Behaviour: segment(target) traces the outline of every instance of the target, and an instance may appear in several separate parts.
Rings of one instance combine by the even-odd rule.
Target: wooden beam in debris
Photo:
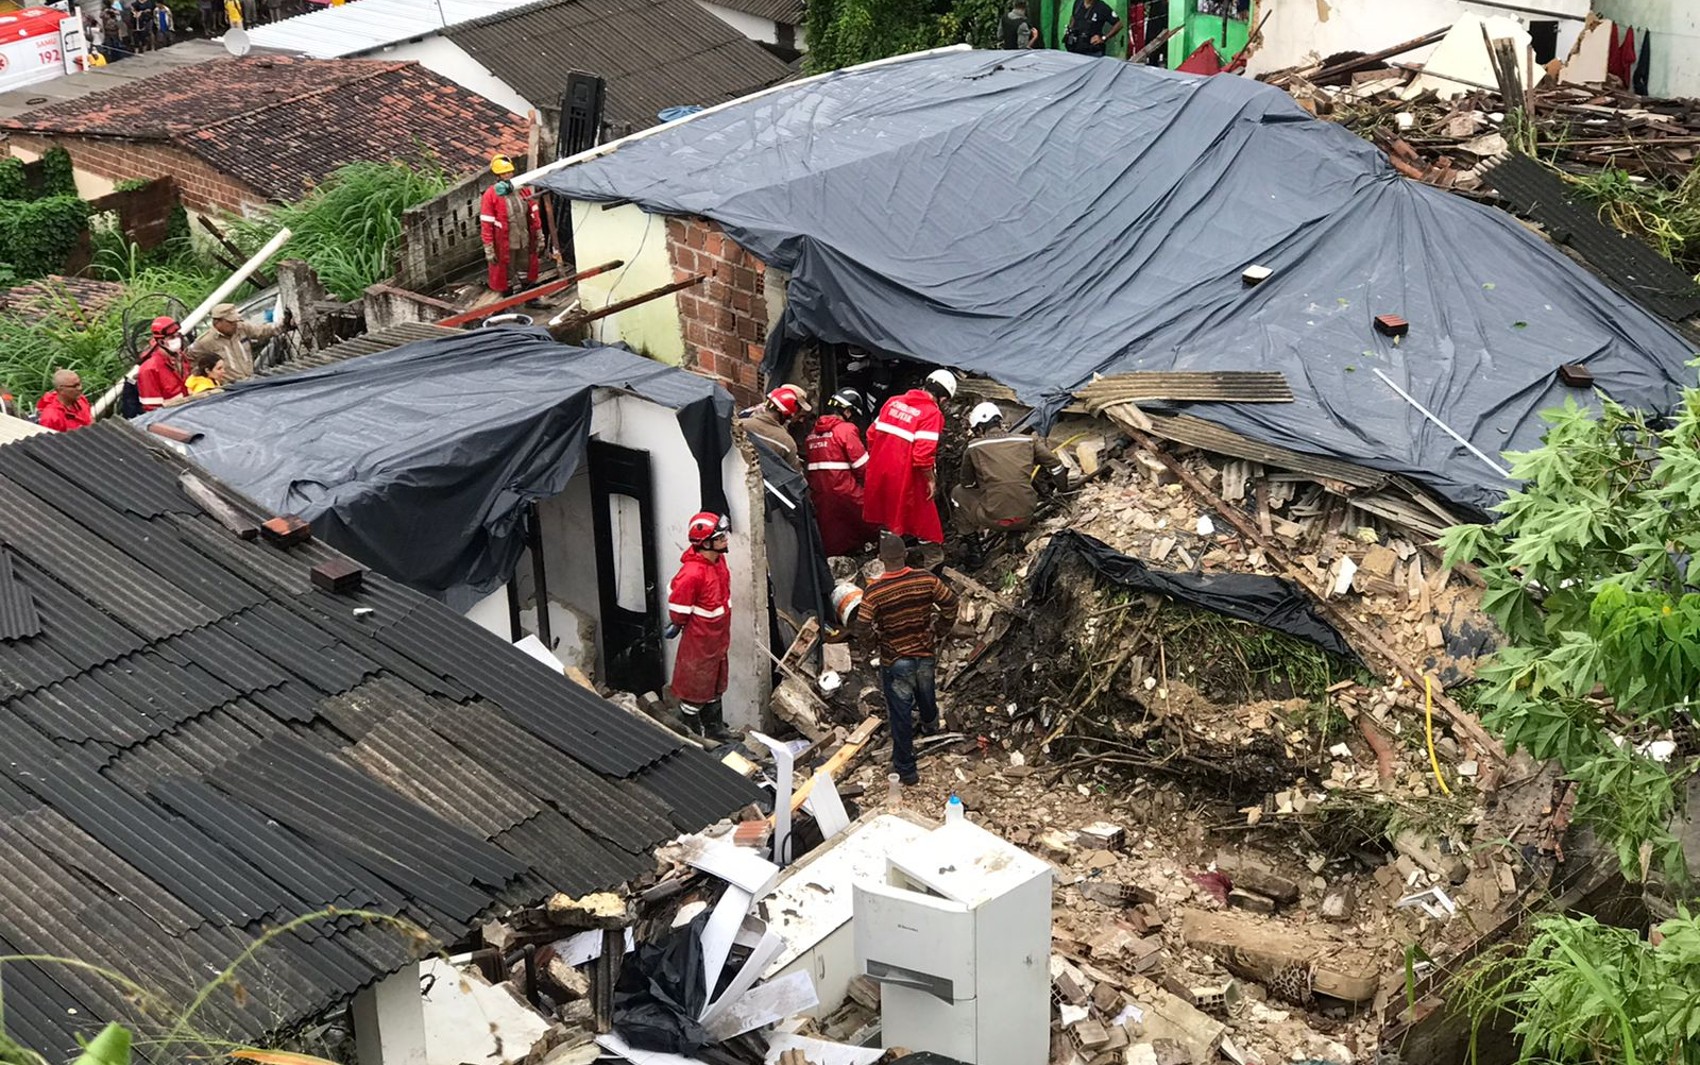
[[[1291,403],[1295,399],[1285,375],[1274,371],[1248,371],[1176,372],[1136,371],[1100,378],[1078,389],[1076,394],[1093,414],[1110,404],[1158,400],[1181,401],[1211,401],[1241,403]]]
[[[1129,434],[1138,445],[1145,448],[1175,474],[1179,480],[1263,550],[1266,559],[1283,570],[1286,576],[1308,592],[1328,619],[1345,633],[1349,641],[1360,654],[1366,651],[1392,668],[1418,689],[1424,687],[1424,674],[1384,641],[1362,621],[1326,595],[1326,590],[1302,567],[1293,562],[1284,549],[1262,534],[1255,524],[1238,508],[1227,504],[1187,467],[1168,454],[1154,438],[1135,429],[1128,429]],[[1459,731],[1477,747],[1479,756],[1495,763],[1503,762],[1502,744],[1487,733],[1478,720],[1436,686],[1433,696],[1435,704]]]
[[[577,282],[624,266],[624,261],[616,259],[554,280],[492,303],[481,306],[434,323],[442,328],[456,328],[515,308],[533,299],[539,299],[566,289]]]
[[[588,312],[582,311],[566,317],[558,323],[550,323],[550,332],[558,337],[568,335],[588,323],[697,285],[706,280],[709,275],[699,274],[645,292],[630,298]]]

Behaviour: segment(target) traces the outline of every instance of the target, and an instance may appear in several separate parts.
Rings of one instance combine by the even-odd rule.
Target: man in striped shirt
[[[936,701],[934,667],[937,640],[956,620],[957,597],[941,580],[928,571],[908,568],[906,546],[901,538],[889,533],[881,536],[879,554],[886,572],[868,585],[857,614],[864,648],[870,642],[877,644],[881,682],[887,704],[893,743],[893,767],[904,784],[911,785],[919,782],[913,746],[914,735],[928,736],[940,730],[940,719]]]

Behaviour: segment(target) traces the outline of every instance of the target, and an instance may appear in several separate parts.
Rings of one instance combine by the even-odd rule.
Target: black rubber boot
[[[687,704],[681,703],[679,708],[681,721],[687,734],[699,737],[705,736],[702,708]]]
[[[718,743],[728,743],[735,739],[724,723],[722,700],[716,699],[703,707],[700,719],[703,730],[700,734]]]

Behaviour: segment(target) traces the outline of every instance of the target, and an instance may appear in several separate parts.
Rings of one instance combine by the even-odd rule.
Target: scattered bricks
[[[1423,627],[1424,638],[1428,648],[1437,650],[1445,647],[1446,641],[1444,631],[1440,625],[1431,623]]]
[[[1119,1051],[1128,1046],[1130,1040],[1125,1028],[1121,1025],[1109,1024],[1107,1028],[1109,1036],[1109,1041],[1105,1048],[1109,1051]],[[1120,1063],[1121,1058],[1120,1053],[1110,1055],[1111,1061]]]
[[[1269,267],[1258,265],[1254,265],[1247,268],[1242,274],[1242,282],[1249,287],[1255,286],[1272,276],[1273,270]]]
[[[1107,850],[1121,850],[1125,842],[1125,832],[1121,827],[1108,822],[1099,821],[1080,830],[1080,835],[1086,838],[1087,842],[1095,843],[1101,848]]]
[[[764,848],[771,832],[771,823],[764,818],[759,820],[740,823],[734,831],[733,839],[734,845],[756,849]]]
[[[1153,905],[1156,900],[1155,894],[1134,884],[1107,880],[1085,882],[1080,887],[1082,894],[1088,898],[1107,906],[1125,906],[1136,902],[1143,905]],[[1155,916],[1154,909],[1151,916]]]
[[[361,587],[366,568],[345,557],[336,557],[314,566],[310,571],[310,579],[313,586],[323,591],[334,594],[351,592]]]
[[[1100,467],[1099,457],[1105,446],[1105,441],[1101,438],[1094,438],[1078,443],[1075,453],[1076,460],[1084,477],[1092,477]]]
[[[1178,480],[1177,475],[1165,464],[1149,451],[1139,450],[1134,453],[1134,459],[1141,471],[1157,485],[1163,485],[1174,483]]]
[[[1579,363],[1562,364],[1557,371],[1557,375],[1560,381],[1568,387],[1577,388],[1591,388],[1594,384],[1594,377],[1591,371],[1586,365]]]
[[[1156,1065],[1192,1065],[1193,1059],[1181,1041],[1159,1038],[1152,1041],[1155,1057]],[[1200,1057],[1199,1061],[1208,1060]]]
[[[1297,883],[1283,876],[1269,863],[1252,854],[1218,851],[1215,862],[1216,867],[1227,876],[1234,886],[1262,895],[1282,904],[1292,904],[1298,900],[1300,892]]]
[[[1089,1000],[1093,987],[1091,981],[1076,967],[1060,957],[1053,956],[1051,963],[1053,989],[1059,1002],[1081,1007]]]
[[[1276,902],[1266,896],[1242,889],[1236,888],[1229,891],[1228,906],[1256,913],[1266,915],[1273,914],[1276,908]]]
[[[1138,952],[1138,945],[1143,938],[1142,934],[1124,921],[1114,921],[1087,941],[1087,946],[1095,962],[1099,962],[1120,959]]]
[[[1091,995],[1091,1000],[1100,1012],[1113,1017],[1120,1010],[1123,999],[1118,989],[1108,982],[1103,982],[1096,985]]]
[[[1124,962],[1132,971],[1142,974],[1148,974],[1161,968],[1166,961],[1160,936],[1150,935],[1132,945],[1124,958]]]
[[[304,542],[311,538],[311,526],[304,520],[294,514],[270,518],[261,525],[262,538],[275,545],[286,548]]]
[[[1379,315],[1374,320],[1376,330],[1384,335],[1391,337],[1403,337],[1409,333],[1410,326],[1406,320],[1396,315]]]
[[[1084,1051],[1095,1051],[1108,1046],[1111,1037],[1104,1025],[1095,1020],[1089,1018],[1072,1026],[1070,1030],[1077,1045]]]
[[[1161,929],[1164,925],[1164,921],[1151,902],[1142,902],[1134,908],[1135,915],[1148,931],[1155,931]]]
[[[1123,1059],[1124,1065],[1159,1065],[1159,1059],[1155,1047],[1150,1043],[1136,1043],[1127,1047]]]

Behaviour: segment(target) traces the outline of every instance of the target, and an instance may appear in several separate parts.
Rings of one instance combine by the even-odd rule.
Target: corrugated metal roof
[[[0,641],[10,641],[38,635],[42,630],[41,619],[35,608],[34,598],[28,587],[15,578],[11,554],[0,546]]]
[[[796,26],[802,24],[806,11],[806,6],[802,0],[707,0],[708,3],[791,26]]]
[[[0,454],[7,619],[26,595],[39,615],[36,631],[0,642],[0,941],[24,952],[102,958],[181,1008],[208,977],[250,946],[265,927],[329,905],[405,916],[445,938],[463,937],[485,912],[549,895],[610,887],[649,867],[649,852],[694,815],[697,828],[745,800],[749,786],[729,772],[679,763],[675,739],[571,684],[442,606],[370,573],[359,590],[334,596],[311,588],[306,570],[337,554],[318,542],[286,550],[237,539],[195,508],[177,485],[183,461],[120,423],[34,439]],[[277,938],[247,963],[247,1001],[213,995],[196,1026],[221,1038],[252,1042],[313,1015],[414,956],[410,938],[343,917]],[[134,1022],[129,1005],[103,981],[75,971],[8,969],[6,1024],[11,1034],[51,1050],[88,1021]]]
[[[303,353],[285,363],[261,371],[257,376],[276,376],[324,366],[351,358],[387,351],[408,343],[453,335],[460,331],[423,323],[400,323],[386,329],[356,337],[317,351]]]
[[[1483,180],[1508,200],[1513,208],[1541,225],[1553,241],[1573,247],[1598,273],[1607,284],[1671,321],[1679,322],[1700,313],[1700,289],[1694,278],[1664,258],[1641,239],[1600,223],[1596,208],[1581,201],[1578,193],[1542,164],[1524,155],[1506,154],[1482,171]]]
[[[0,413],[0,446],[51,431],[25,419]]]
[[[537,107],[558,109],[566,71],[581,70],[606,79],[606,119],[640,128],[657,125],[660,110],[682,105],[708,106],[744,96],[792,76],[786,64],[690,0],[652,0],[640,5],[615,0],[543,0],[530,6],[449,29],[444,35]]]
[[[361,0],[357,3],[320,8],[305,14],[248,30],[248,39],[257,48],[327,59],[367,54],[399,43],[429,36],[449,26],[523,6],[533,0]]]

